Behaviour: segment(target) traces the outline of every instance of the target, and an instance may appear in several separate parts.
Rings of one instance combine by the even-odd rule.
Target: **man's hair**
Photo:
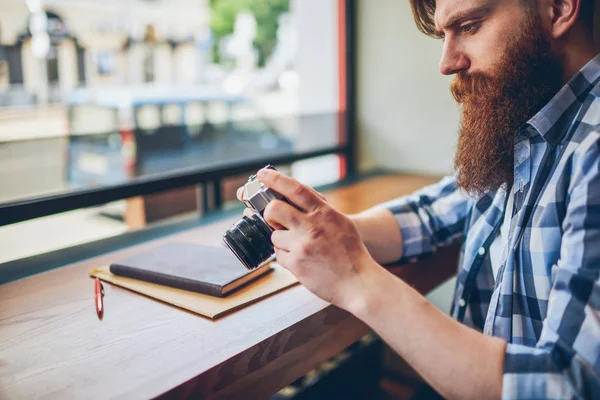
[[[436,7],[436,0],[410,0],[411,5],[415,21],[419,30],[430,36],[437,37],[436,32],[434,16]],[[581,4],[579,12],[579,16],[591,33],[593,33],[594,23],[594,18],[595,0],[581,0]],[[527,5],[533,5],[533,0],[520,0]]]

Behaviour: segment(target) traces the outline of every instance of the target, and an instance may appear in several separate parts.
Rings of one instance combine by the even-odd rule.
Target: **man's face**
[[[480,195],[487,191],[510,185],[513,178],[513,159],[514,139],[519,127],[529,119],[546,104],[559,89],[561,72],[560,61],[552,52],[550,37],[541,25],[536,11],[525,7],[522,0],[437,0],[435,19],[437,30],[444,39],[444,45],[440,68],[442,74],[456,74],[451,90],[455,98],[462,106],[461,124],[455,163],[458,186],[474,195]]]
[[[447,75],[455,74],[462,71],[467,72],[480,72],[486,74],[493,74],[495,68],[507,50],[507,39],[517,37],[521,31],[525,13],[520,0],[437,0],[435,16],[436,29],[444,41],[443,51],[440,63],[440,73]]]

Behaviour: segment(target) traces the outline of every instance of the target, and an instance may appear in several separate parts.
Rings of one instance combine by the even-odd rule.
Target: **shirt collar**
[[[537,134],[541,135],[552,147],[556,146],[564,137],[581,106],[584,99],[588,94],[600,81],[600,54],[598,54],[587,63],[581,70],[577,72],[561,90],[535,115],[522,127],[516,141],[532,137]]]

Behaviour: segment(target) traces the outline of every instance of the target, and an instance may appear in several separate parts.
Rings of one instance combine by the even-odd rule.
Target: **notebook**
[[[109,270],[108,266],[91,270],[90,275],[112,284],[135,292],[177,307],[193,312],[212,319],[216,319],[282,291],[298,283],[297,279],[286,269],[272,261],[272,272],[267,274],[249,284],[242,287],[225,297],[217,297],[169,287],[134,279],[114,275]],[[112,301],[111,291],[109,289],[105,302],[105,309],[109,311],[115,305]]]
[[[246,269],[228,248],[174,242],[162,245],[152,249],[115,262],[110,267],[110,272],[117,276],[126,277],[170,287],[217,297],[223,297],[254,280],[272,271],[270,263],[251,271]]]

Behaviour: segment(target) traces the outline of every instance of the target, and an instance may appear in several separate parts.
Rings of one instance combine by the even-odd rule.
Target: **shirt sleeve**
[[[505,354],[503,384],[503,399],[542,399],[600,398],[600,177],[600,144],[596,140],[579,160],[573,162],[562,228],[563,232],[559,260],[552,268],[552,286],[549,293],[547,313],[538,342],[535,347],[508,343]]]
[[[417,259],[435,252],[436,248],[449,245],[463,237],[467,212],[469,208],[469,198],[457,188],[455,177],[447,177],[437,183],[426,187],[409,196],[403,197],[380,205],[389,209],[394,215],[399,225],[401,232],[403,244],[403,255],[399,262],[406,262],[410,260]]]

